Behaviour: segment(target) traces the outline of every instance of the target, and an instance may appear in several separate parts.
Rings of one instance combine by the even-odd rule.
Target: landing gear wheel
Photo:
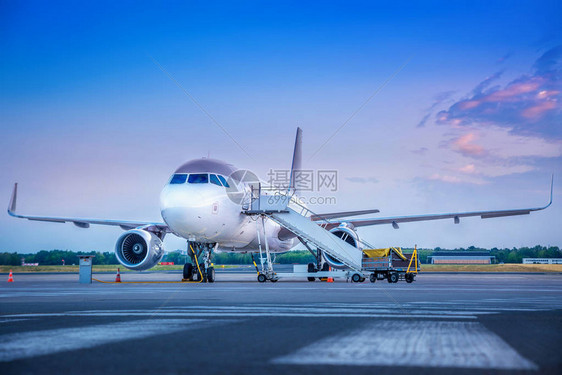
[[[372,273],[369,278],[369,279],[371,283],[375,283],[377,279],[376,276],[376,274],[374,273]]]
[[[351,278],[352,282],[357,283],[361,282],[362,276],[361,278],[360,274],[359,274],[355,273],[357,274],[353,274]]]
[[[207,282],[212,283],[215,281],[215,271],[214,267],[209,267],[206,272],[207,278]]]
[[[390,273],[389,276],[389,282],[392,283],[397,283],[398,281],[398,274],[396,273]]]
[[[307,271],[308,273],[312,273],[316,272],[316,269],[314,264],[312,263],[308,263],[307,267]],[[307,280],[310,282],[314,282],[315,280],[315,278],[313,277],[307,277]]]
[[[198,282],[202,281],[202,276],[204,279],[204,270],[203,265],[199,265],[201,266],[199,268],[195,268],[193,274],[193,280]],[[201,271],[201,275],[200,273],[199,271]]]
[[[266,282],[267,279],[265,275],[260,273],[257,278],[258,282],[262,283]]]
[[[414,280],[414,274],[410,273],[408,273],[405,275],[405,279],[407,283],[412,283]]]
[[[193,279],[193,265],[190,263],[185,263],[183,269],[183,279],[192,281]]]
[[[329,271],[330,269],[330,267],[328,263],[324,263],[322,267],[321,271]]]

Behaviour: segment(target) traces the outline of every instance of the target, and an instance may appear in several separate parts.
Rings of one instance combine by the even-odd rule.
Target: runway
[[[101,374],[140,373],[177,374],[198,371],[208,374],[238,373],[287,374],[333,374],[349,371],[358,374],[474,373],[560,373],[562,365],[559,349],[562,343],[562,275],[503,275],[499,274],[453,275],[421,274],[413,284],[385,282],[354,284],[341,280],[334,283],[282,280],[276,283],[257,284],[255,274],[218,272],[215,284],[77,284],[77,275],[16,275],[14,284],[0,283],[0,371],[4,374],[43,373],[88,373]],[[128,273],[122,275],[124,280],[176,280],[178,273]],[[114,275],[104,274],[97,277],[110,281]]]

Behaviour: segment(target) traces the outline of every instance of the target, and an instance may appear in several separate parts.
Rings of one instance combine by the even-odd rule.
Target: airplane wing
[[[350,223],[356,227],[376,225],[387,224],[391,224],[395,229],[399,229],[398,223],[448,219],[453,219],[455,224],[460,223],[460,218],[476,216],[479,216],[483,219],[510,216],[530,214],[530,212],[543,210],[550,206],[552,202],[553,184],[553,178],[551,181],[550,200],[547,205],[541,207],[501,210],[465,212],[436,214],[414,215],[379,218],[355,219],[345,221],[319,220],[317,221],[327,221],[326,229],[330,230],[331,229],[338,226],[343,222]]]
[[[101,219],[76,218],[66,217],[47,217],[43,216],[21,215],[16,213],[17,187],[18,183],[15,183],[8,209],[8,214],[13,217],[26,219],[34,221],[56,222],[59,223],[71,222],[80,228],[89,228],[91,224],[117,226],[124,230],[128,230],[140,227],[145,227],[146,230],[156,232],[162,232],[166,233],[171,231],[165,223],[144,222],[138,221],[113,220]]]

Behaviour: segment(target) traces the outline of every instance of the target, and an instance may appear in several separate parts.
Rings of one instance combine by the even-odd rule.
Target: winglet
[[[550,194],[549,203],[544,206],[532,209],[529,210],[531,211],[536,211],[543,210],[551,206],[553,199],[553,184],[554,174],[552,174],[551,179]]]
[[[552,174],[551,179],[551,185],[550,194],[550,198],[548,206],[550,206],[552,204],[553,196],[553,180],[554,174]]]
[[[15,212],[16,210],[17,192],[17,188],[18,184],[16,183],[15,182],[8,208],[8,214],[11,216],[16,216]]]

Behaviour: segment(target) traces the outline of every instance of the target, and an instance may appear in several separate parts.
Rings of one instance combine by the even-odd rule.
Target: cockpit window
[[[191,183],[195,184],[196,183],[208,183],[208,174],[190,174],[189,177],[188,182]]]
[[[183,184],[185,183],[187,178],[187,174],[174,174],[170,182],[170,184]]]
[[[213,184],[220,186],[222,186],[219,180],[215,174],[210,174],[210,182]]]
[[[230,187],[228,183],[225,178],[221,175],[218,175],[218,179],[221,181],[223,186],[228,188]]]

